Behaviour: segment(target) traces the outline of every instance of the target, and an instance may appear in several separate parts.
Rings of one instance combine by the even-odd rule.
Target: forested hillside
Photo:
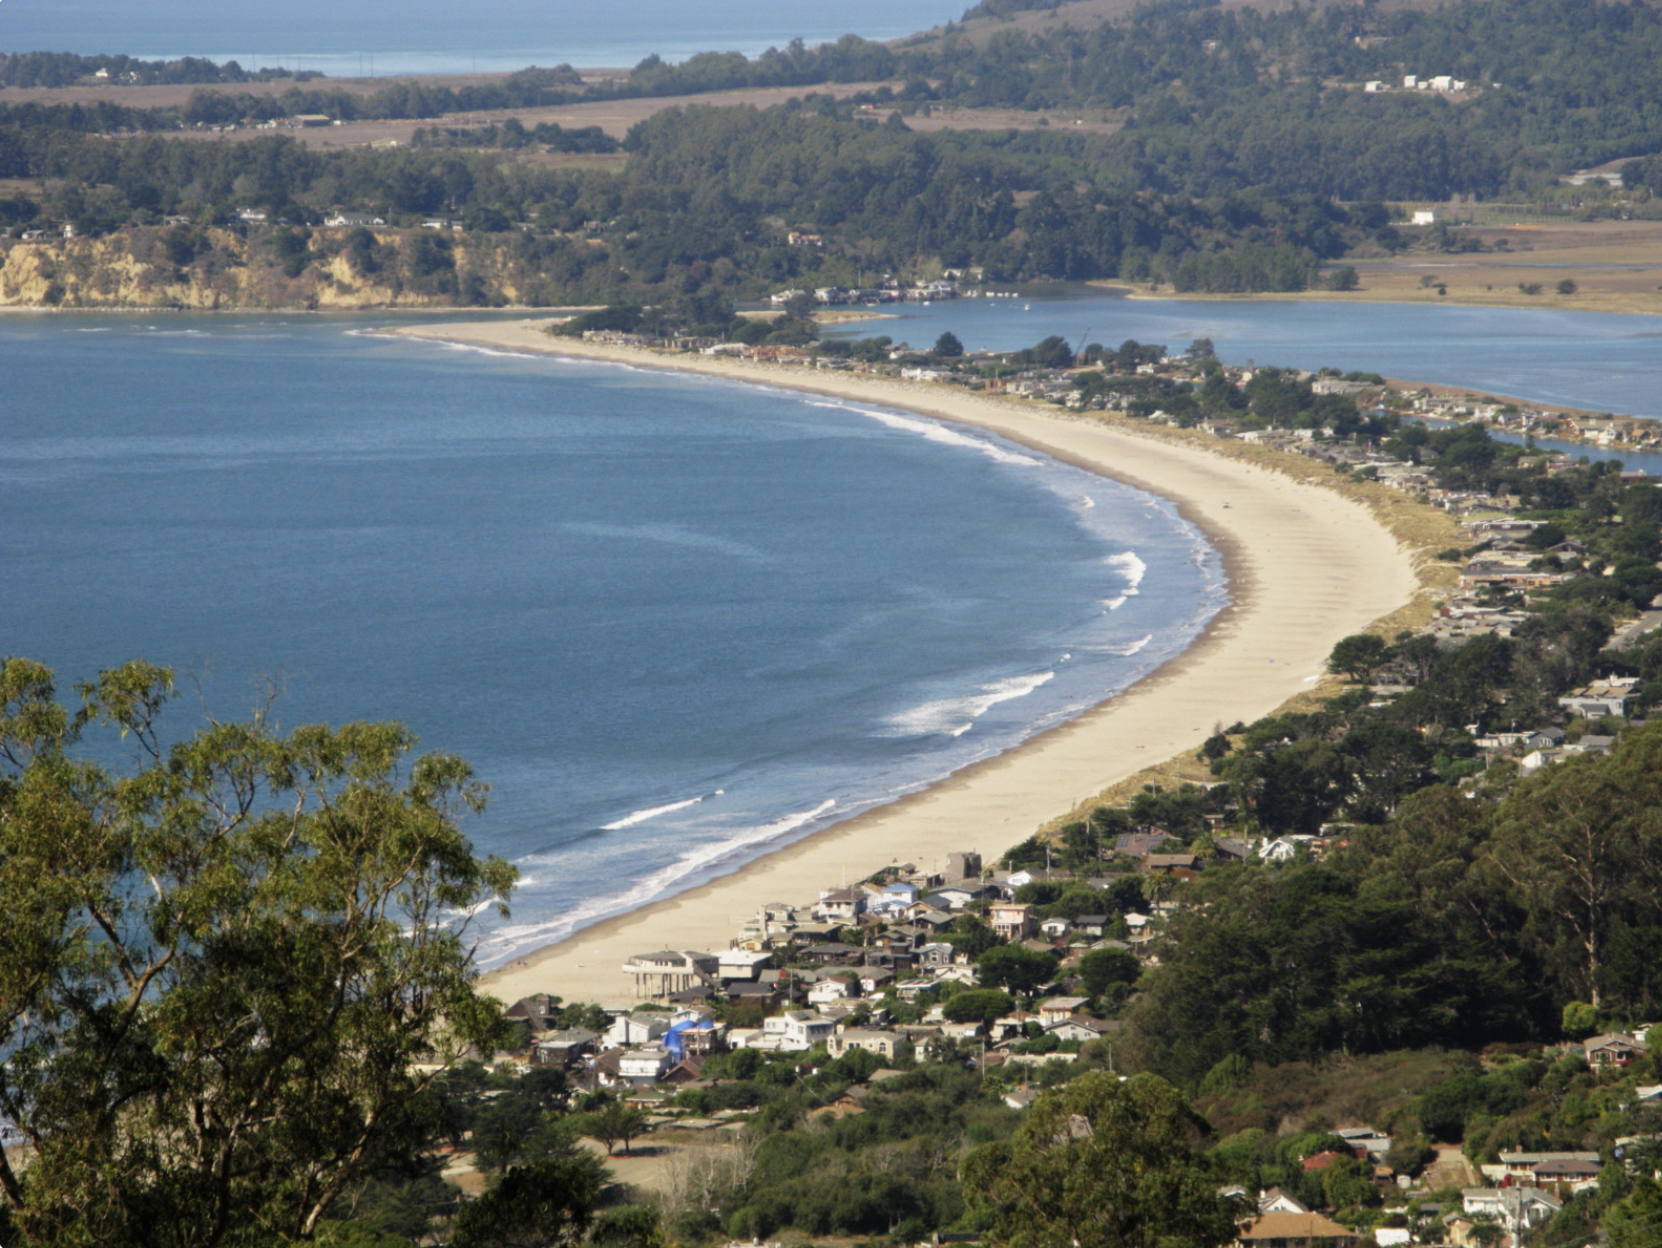
[[[332,209],[370,214],[398,226],[440,216],[489,234],[515,226],[539,238],[546,279],[475,286],[473,302],[651,299],[705,284],[739,297],[801,283],[856,285],[866,271],[923,274],[979,265],[990,280],[1125,278],[1203,290],[1301,290],[1315,283],[1320,264],[1364,244],[1378,254],[1401,244],[1381,200],[1550,196],[1563,171],[1627,156],[1640,202],[1657,178],[1647,158],[1662,151],[1662,11],[1647,3],[1584,5],[1561,0],[1465,0],[1433,11],[1338,7],[1276,11],[1160,3],[1098,28],[878,46],[855,38],[746,57],[710,53],[673,67],[651,57],[621,80],[586,85],[570,67],[524,71],[488,85],[457,88],[400,82],[370,95],[312,82],[272,96],[203,89],[177,110],[135,109],[109,103],[0,103],[0,177],[37,186],[0,202],[0,227],[13,233],[70,224],[81,238],[184,216],[193,226],[234,225],[237,211],[258,210],[290,226],[316,225]],[[669,109],[630,131],[625,169],[552,168],[528,159],[541,153],[607,153],[607,135],[556,126],[431,127],[418,138],[422,150],[319,152],[280,138],[233,144],[129,136],[314,113],[337,118],[440,118],[460,110],[528,108],[581,100],[877,79],[890,84],[840,101],[814,96],[774,109]],[[1110,120],[1118,131],[911,131],[906,120],[945,105],[1069,110]],[[0,66],[11,81],[48,81],[92,63],[14,56]],[[235,68],[131,63],[125,74],[237,81]],[[789,230],[811,231],[825,240],[812,254],[784,246]],[[1406,75],[1447,77],[1437,90],[1403,89]],[[1622,201],[1619,212],[1649,212],[1648,203]]]

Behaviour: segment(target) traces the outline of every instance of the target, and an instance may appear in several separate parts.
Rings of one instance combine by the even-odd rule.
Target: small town
[[[562,1070],[573,1093],[633,1108],[638,1137],[697,1155],[717,1145],[684,1142],[743,1131],[755,1109],[732,1097],[763,1068],[747,1051],[817,1082],[807,1120],[834,1123],[873,1111],[923,1064],[968,1069],[1012,1111],[1027,1111],[1043,1089],[1062,1085],[1081,1068],[1112,1070],[1121,1021],[1108,1015],[1144,967],[1158,965],[1169,918],[1182,909],[1184,883],[1231,864],[1318,861],[1344,832],[1249,841],[1217,835],[1187,845],[1150,826],[1118,836],[1102,853],[1103,875],[1057,869],[985,869],[976,852],[953,853],[937,866],[898,864],[857,885],[823,889],[812,903],[765,905],[721,951],[662,950],[639,953],[619,969],[638,1003],[632,1008],[569,1007],[550,994],[521,999],[506,1010],[527,1043],[494,1059],[502,1070]],[[1599,1151],[1498,1149],[1492,1159],[1447,1146],[1423,1148],[1362,1123],[1340,1123],[1314,1137],[1310,1153],[1295,1158],[1302,1197],[1281,1187],[1221,1189],[1243,1212],[1237,1242],[1245,1248],[1423,1244],[1491,1248],[1518,1242],[1609,1173]],[[1628,1077],[1662,1029],[1642,1026],[1557,1047],[1545,1059],[1576,1068],[1641,1109],[1662,1114],[1662,1083],[1641,1084]],[[1662,1133],[1616,1138],[1614,1157],[1653,1155]],[[956,1234],[925,1242],[977,1242],[977,1236]],[[593,1027],[566,1025],[577,1012]],[[1495,745],[1536,745],[1533,736]]]

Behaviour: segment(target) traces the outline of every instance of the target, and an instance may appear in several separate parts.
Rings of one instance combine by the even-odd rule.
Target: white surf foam
[[[1123,657],[1129,657],[1138,653],[1152,641],[1154,636],[1151,632],[1139,640],[1119,648],[1108,648],[1108,652]]]
[[[1111,611],[1119,609],[1129,597],[1138,595],[1140,585],[1147,571],[1147,566],[1134,552],[1129,551],[1106,558],[1104,562],[1122,577],[1124,584],[1121,594],[1101,601]]]
[[[1047,671],[1026,676],[1015,677],[982,685],[978,692],[958,697],[931,701],[890,716],[886,721],[886,736],[905,737],[935,735],[961,736],[973,727],[976,720],[997,704],[1027,695],[1053,679],[1055,672]]]
[[[612,831],[628,828],[669,813],[697,805],[706,800],[701,796],[657,807],[638,810],[614,822],[602,825],[602,830]]]
[[[1119,571],[1126,581],[1127,593],[1136,593],[1147,571],[1147,565],[1133,552],[1129,551],[1107,558],[1105,563]]]
[[[1020,466],[1043,467],[1043,460],[1006,449],[991,442],[964,434],[935,422],[908,417],[895,412],[843,403],[815,400],[810,400],[811,405],[852,412],[868,417],[890,427],[917,434],[930,441],[977,451],[998,462]]]
[[[488,962],[503,959],[528,946],[550,944],[601,918],[631,910],[670,893],[688,877],[711,868],[732,857],[757,848],[797,830],[830,812],[838,805],[835,799],[827,799],[811,810],[792,813],[768,823],[740,830],[726,839],[690,849],[668,865],[646,876],[631,888],[597,898],[564,911],[559,917],[536,923],[508,925],[491,931],[480,944],[480,957]]]

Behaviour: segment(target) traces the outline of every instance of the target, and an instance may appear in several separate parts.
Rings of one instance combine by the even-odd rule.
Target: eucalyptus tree
[[[76,687],[78,708],[58,703],[52,671],[27,659],[0,663],[0,942],[0,1110],[29,1144],[27,1165],[0,1159],[6,1245],[276,1245],[311,1235],[336,1198],[371,1170],[410,1161],[430,1140],[435,1112],[428,1076],[469,1045],[489,1049],[503,1033],[498,1008],[477,991],[465,917],[507,897],[515,872],[499,859],[478,860],[457,824],[484,806],[485,789],[457,757],[412,754],[416,738],[397,724],[312,725],[281,733],[266,712],[169,738],[160,720],[174,690],[171,671],[134,661]],[[131,761],[113,769],[85,751],[84,732],[112,728]]]

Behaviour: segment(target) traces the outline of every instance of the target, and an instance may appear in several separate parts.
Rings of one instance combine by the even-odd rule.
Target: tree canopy
[[[169,740],[161,715],[174,690],[170,671],[134,661],[78,686],[79,708],[59,704],[49,669],[16,657],[0,663],[0,907],[7,916],[6,956],[0,962],[0,1107],[36,1152],[27,1168],[0,1161],[10,1245],[261,1245],[309,1235],[348,1184],[421,1150],[436,1126],[422,1062],[443,1062],[467,1046],[493,1047],[503,1030],[496,1004],[476,993],[462,915],[508,895],[515,873],[504,861],[476,859],[457,822],[484,805],[484,789],[457,757],[412,754],[416,739],[398,724],[312,725],[281,734],[265,712]],[[121,772],[78,750],[85,732],[112,727],[137,757]]]
[[[1153,1075],[1138,1075],[1124,1081],[1109,1072],[1090,1072],[1045,1095],[1029,1109],[1013,1137],[978,1147],[964,1161],[967,1196],[984,1210],[994,1226],[993,1241],[1004,1248],[1045,1248],[1069,1242],[1081,1248],[1216,1248],[1236,1238],[1235,1210],[1218,1192],[1212,1169],[1196,1148],[1209,1129],[1171,1085]]]

